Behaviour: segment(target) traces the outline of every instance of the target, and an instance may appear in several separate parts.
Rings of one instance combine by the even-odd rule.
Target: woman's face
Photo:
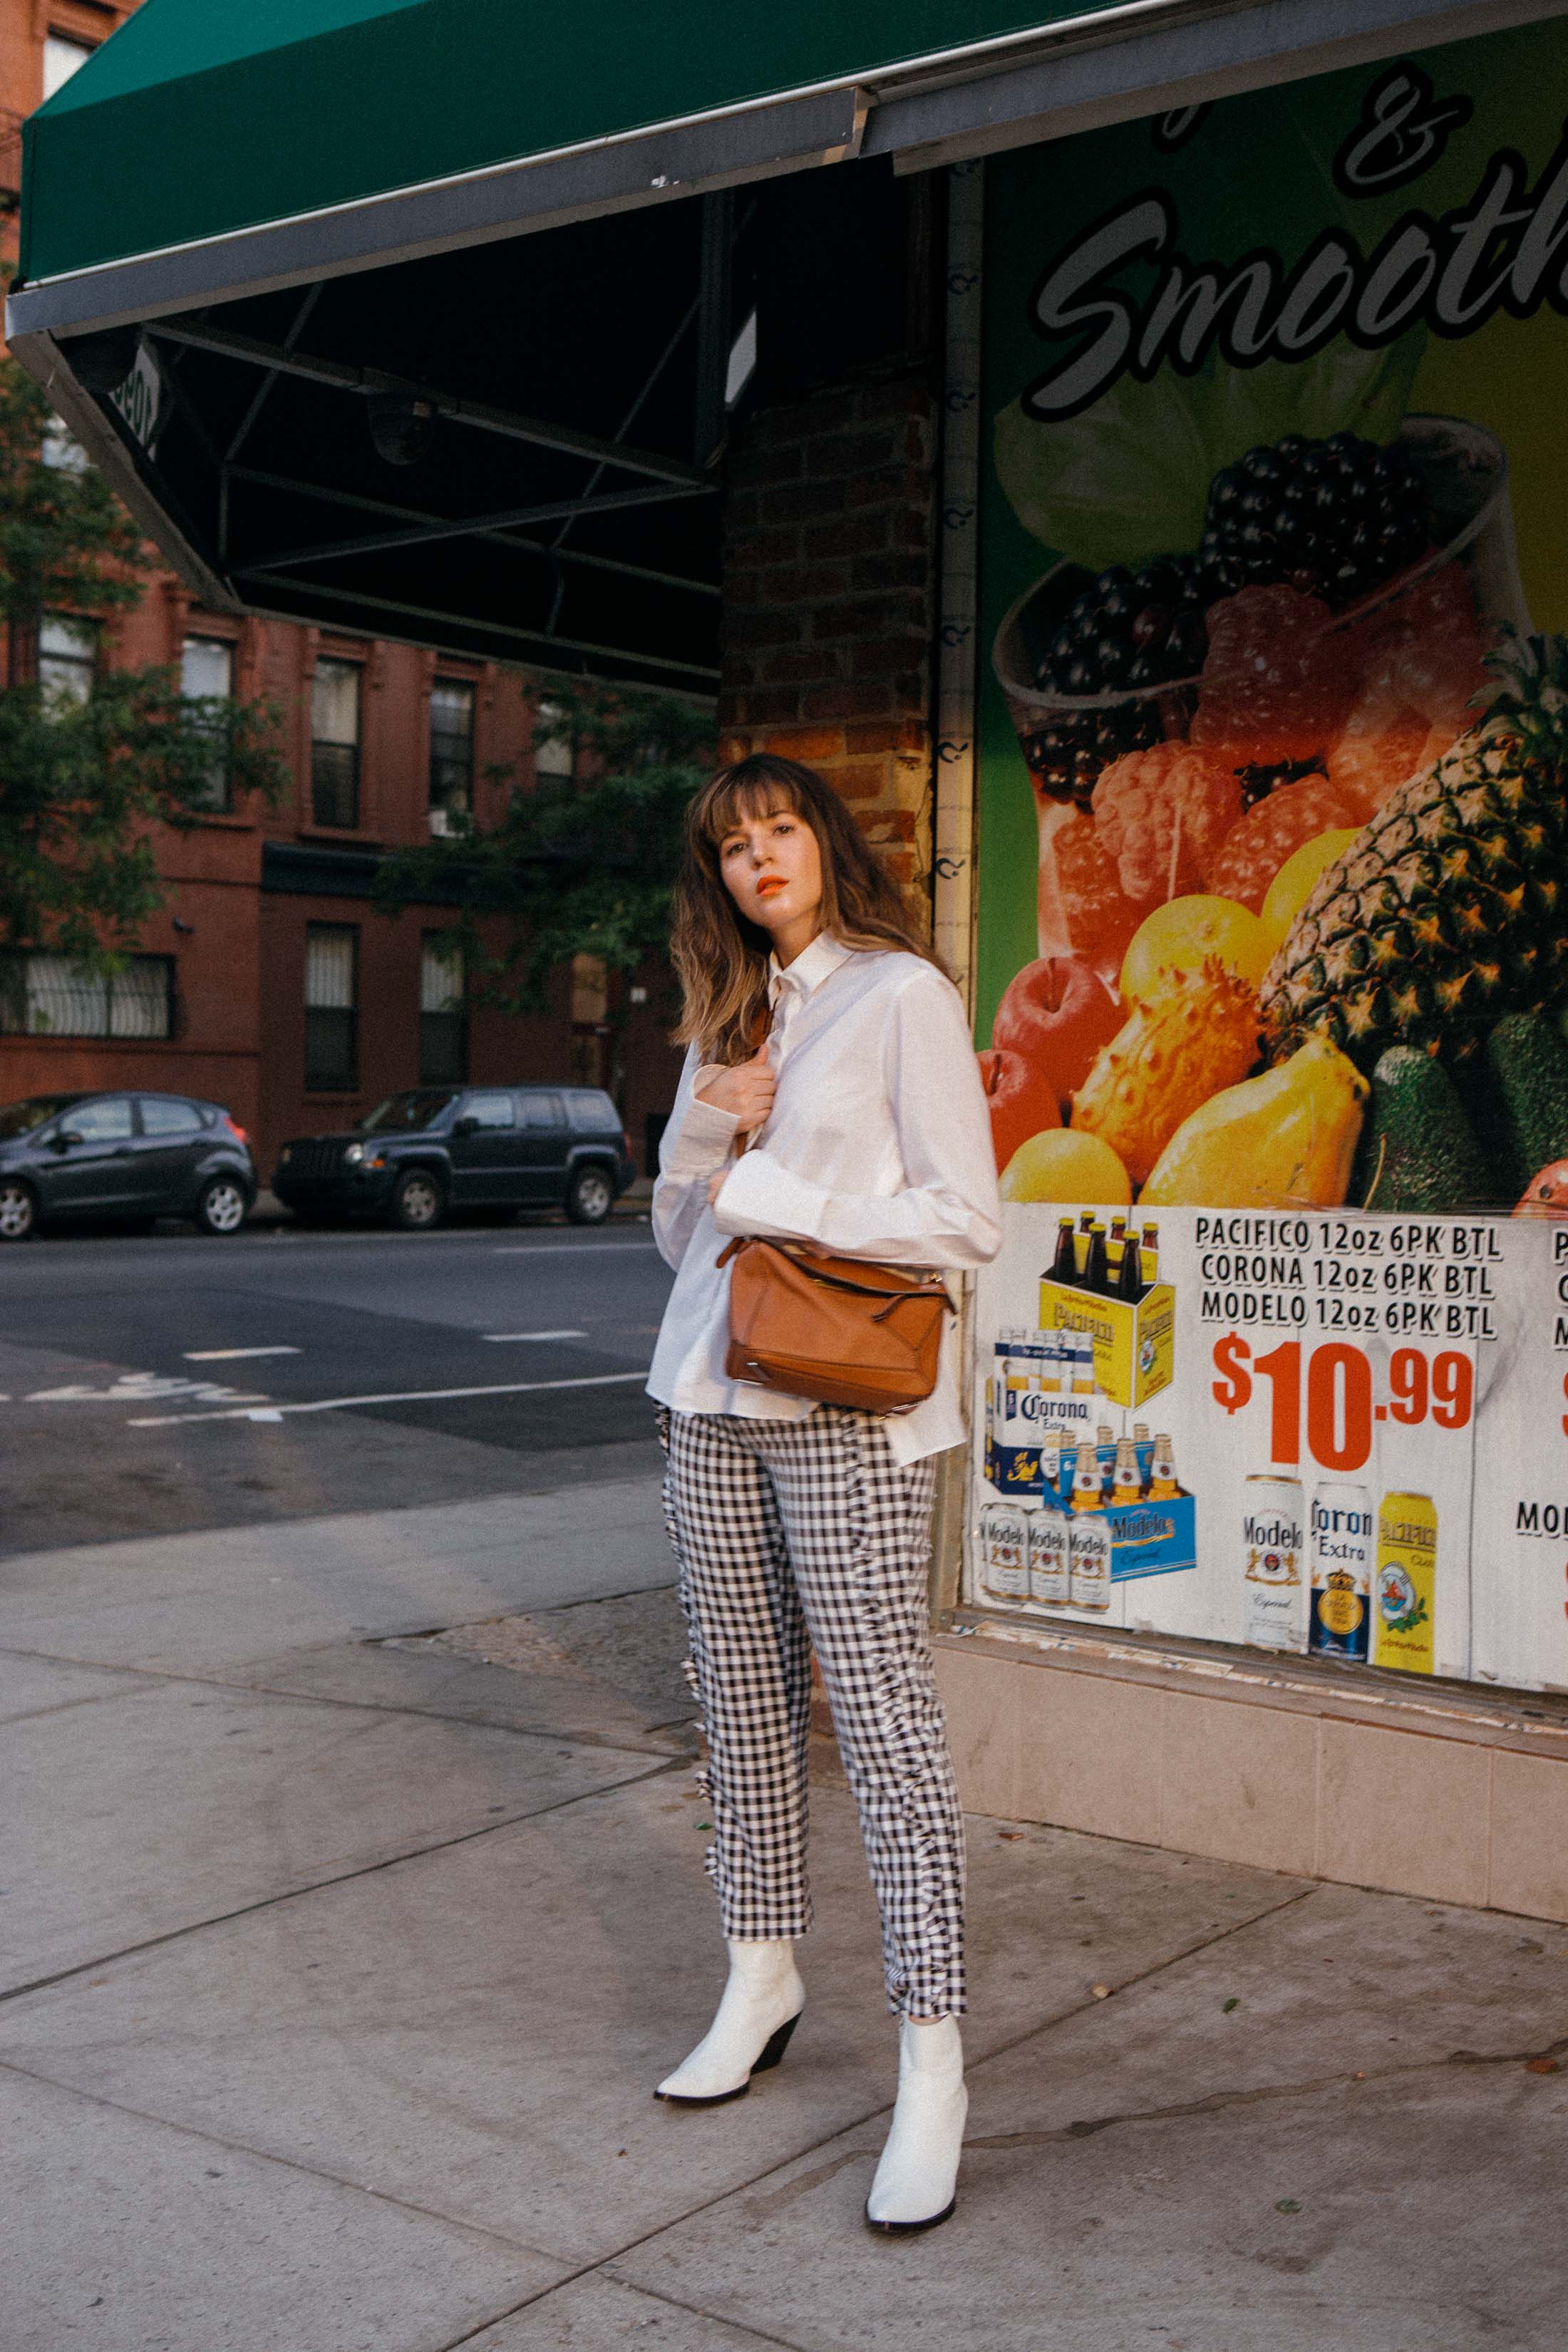
[[[739,817],[719,844],[720,875],[742,915],[768,933],[782,964],[790,961],[820,930],[823,886],[821,856],[816,835],[805,818],[792,808],[777,808],[764,815]]]

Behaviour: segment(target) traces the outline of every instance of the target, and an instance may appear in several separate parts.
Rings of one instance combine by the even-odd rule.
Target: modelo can
[[[1062,1606],[1070,1600],[1070,1521],[1068,1513],[1048,1507],[1029,1514],[1029,1595],[1036,1603]]]
[[[1364,1662],[1369,1658],[1373,1518],[1370,1491],[1349,1483],[1325,1483],[1315,1489],[1310,1516],[1311,1599],[1310,1648],[1315,1654]]]
[[[1303,1488],[1300,1480],[1255,1474],[1245,1481],[1243,1520],[1244,1642],[1251,1645],[1279,1651],[1305,1651],[1308,1633],[1307,1588],[1303,1574],[1304,1534]]]
[[[1385,1494],[1378,1509],[1376,1537],[1374,1664],[1428,1674],[1434,1671],[1435,1582],[1438,1533],[1437,1515],[1430,1496],[1394,1489]]]
[[[977,1527],[978,1580],[984,1596],[1014,1604],[1029,1598],[1029,1515],[1015,1504],[989,1503],[981,1515]]]
[[[1069,1526],[1069,1600],[1074,1608],[1102,1612],[1110,1609],[1112,1576],[1112,1537],[1105,1517],[1095,1514],[1074,1514]]]

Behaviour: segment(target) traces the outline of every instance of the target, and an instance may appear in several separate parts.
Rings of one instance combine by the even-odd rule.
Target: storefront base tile
[[[937,1666],[964,1804],[972,1812],[1040,1822],[1258,1867],[1440,1901],[1568,1922],[1568,1721],[1526,1721],[1506,1695],[1477,1693],[1473,1701],[1436,1685],[1413,1693],[1327,1685],[1260,1667],[1231,1677],[1206,1660],[1000,1627],[984,1622],[935,1635]]]

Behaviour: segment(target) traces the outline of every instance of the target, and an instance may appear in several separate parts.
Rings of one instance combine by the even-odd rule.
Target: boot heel
[[[776,2067],[782,2059],[803,2012],[798,2011],[795,2015],[787,2021],[772,2035],[751,2070],[752,2074]]]

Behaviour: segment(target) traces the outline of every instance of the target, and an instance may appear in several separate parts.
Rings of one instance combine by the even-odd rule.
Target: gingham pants
[[[964,1863],[962,1818],[930,1654],[926,1578],[934,1464],[897,1465],[878,1416],[824,1406],[799,1423],[661,1412],[668,1460],[664,1496],[710,1754],[706,1778],[715,1834],[704,1860],[719,1894],[724,1934],[734,1940],[796,1938],[812,1924],[805,1862],[810,1646],[816,1650],[879,1907],[889,2006],[917,2018],[959,2013],[965,2006],[963,1937]]]

